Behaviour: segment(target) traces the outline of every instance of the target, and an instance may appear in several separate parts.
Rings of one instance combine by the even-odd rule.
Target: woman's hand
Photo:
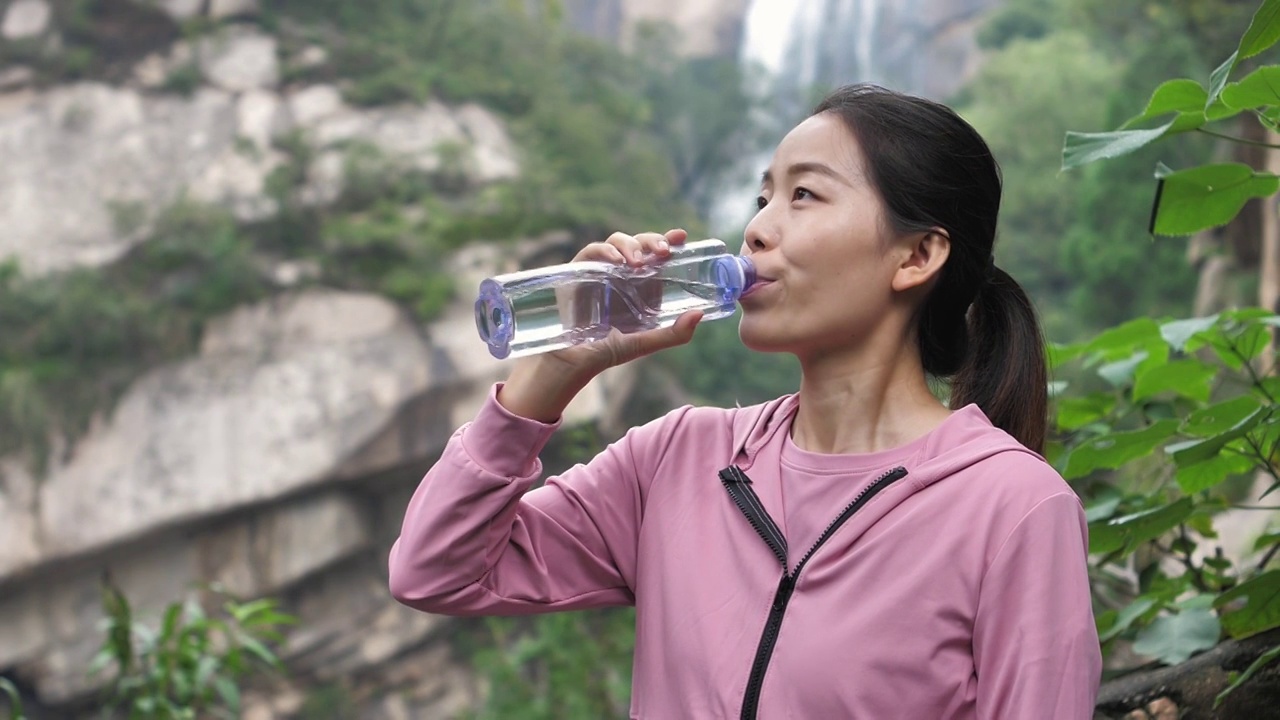
[[[498,396],[499,402],[514,414],[546,422],[556,421],[573,397],[593,378],[604,370],[662,350],[689,342],[702,315],[700,311],[691,311],[684,314],[670,327],[624,334],[614,330],[606,339],[517,360],[510,376]],[[670,256],[670,247],[685,243],[688,234],[679,228],[662,233],[643,233],[634,236],[616,232],[605,241],[589,244],[574,257],[574,261],[595,261],[629,265],[635,267],[658,263]]]

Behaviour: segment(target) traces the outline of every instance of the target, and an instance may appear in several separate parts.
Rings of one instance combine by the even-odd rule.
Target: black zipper
[[[758,710],[759,698],[765,674],[777,641],[785,611],[794,592],[800,572],[817,551],[853,514],[878,493],[907,474],[906,468],[897,467],[887,472],[857,495],[827,527],[792,571],[789,567],[786,540],[752,488],[750,478],[736,466],[731,466],[719,472],[720,478],[736,504],[759,535],[773,551],[780,562],[783,574],[779,582],[752,666],[744,697],[740,720],[755,720]]]

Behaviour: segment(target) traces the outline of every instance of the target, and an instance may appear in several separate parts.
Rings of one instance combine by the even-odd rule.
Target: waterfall
[[[748,0],[739,56],[748,92],[763,99],[764,117],[752,118],[756,127],[777,128],[773,142],[806,113],[820,94],[840,84],[868,81],[945,100],[976,67],[972,60],[979,56],[974,36],[982,15],[1003,0]],[[751,216],[758,179],[770,159],[771,145],[765,153],[744,158],[738,182],[729,182],[713,204],[710,220],[713,231],[726,236],[738,232]]]
[[[881,17],[881,0],[750,0],[744,22],[743,38],[739,58],[750,93],[767,99],[763,117],[753,118],[760,126],[785,128],[802,118],[812,103],[814,88],[825,89],[839,83],[878,79],[873,73],[875,67],[877,27]],[[771,148],[744,160],[740,183],[732,183],[713,204],[710,221],[713,230],[721,234],[737,232],[750,218],[759,175],[769,163]]]
[[[750,25],[744,37],[743,60],[759,57],[763,46],[775,58],[781,48],[782,59],[769,64],[783,81],[797,88],[806,88],[815,85],[827,86],[861,80],[878,81],[876,60],[881,49],[877,41],[881,30],[883,0],[812,0],[788,3],[777,0],[752,0],[748,12],[748,23],[758,13],[766,19],[776,19],[767,28],[774,37],[753,33]],[[911,0],[897,0],[898,8],[914,4]],[[777,10],[779,5],[788,7],[786,11]]]

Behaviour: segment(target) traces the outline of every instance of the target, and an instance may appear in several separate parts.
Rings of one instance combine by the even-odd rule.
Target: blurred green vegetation
[[[1219,54],[1225,58],[1257,4],[1248,1],[1211,3],[1193,2],[1156,3],[1143,0],[1010,0],[989,18],[979,36],[990,54],[977,76],[955,100],[960,111],[984,134],[1003,167],[1006,188],[996,260],[1024,284],[1038,304],[1051,339],[1072,341],[1136,315],[1189,315],[1197,278],[1181,242],[1155,242],[1147,228],[1155,188],[1150,181],[1158,159],[1176,167],[1205,162],[1216,150],[1211,138],[1192,138],[1158,151],[1151,149],[1073,174],[1059,174],[1061,139],[1066,129],[1113,128],[1139,112],[1151,88],[1169,77],[1207,77]]]

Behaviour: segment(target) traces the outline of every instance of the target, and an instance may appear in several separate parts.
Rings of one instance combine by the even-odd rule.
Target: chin
[[[739,325],[739,337],[744,346],[751,350],[759,352],[789,352],[793,346],[788,335],[778,332],[776,328],[769,328],[764,323],[756,322],[744,315]]]

